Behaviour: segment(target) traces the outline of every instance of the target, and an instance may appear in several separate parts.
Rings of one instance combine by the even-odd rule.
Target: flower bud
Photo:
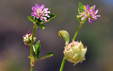
[[[32,32],[31,34],[29,30],[27,34],[23,36],[23,41],[25,44],[26,45],[31,45],[32,36]],[[35,36],[33,39],[33,42],[35,42],[36,38]]]
[[[83,42],[74,41],[72,42],[71,43],[66,45],[64,48],[64,54],[66,59],[70,62],[74,63],[74,65],[78,63],[83,61],[84,59],[85,61],[85,54],[87,50],[87,47],[83,47],[85,46],[81,43]]]

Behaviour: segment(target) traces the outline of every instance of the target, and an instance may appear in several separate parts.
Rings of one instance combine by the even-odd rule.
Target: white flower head
[[[83,61],[84,59],[85,61],[85,55],[87,51],[87,47],[83,47],[85,46],[81,43],[83,42],[74,41],[72,42],[71,43],[66,45],[64,48],[64,54],[66,59],[70,62],[74,63],[74,65],[78,63]]]

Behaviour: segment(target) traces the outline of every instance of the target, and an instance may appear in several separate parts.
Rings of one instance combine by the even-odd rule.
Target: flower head
[[[47,15],[51,12],[47,10],[50,10],[48,8],[44,8],[45,5],[42,4],[40,7],[39,4],[34,4],[36,5],[32,7],[33,13],[32,11],[31,15],[34,16],[42,21],[43,19],[46,23],[47,19],[47,16],[49,18],[51,16]]]
[[[79,16],[77,17],[82,17],[81,20],[88,19],[88,21],[91,25],[93,20],[94,21],[96,22],[97,21],[97,17],[101,17],[101,15],[96,15],[98,12],[98,8],[95,12],[94,9],[95,11],[95,5],[91,7],[90,8],[88,4],[84,6],[83,7],[83,12],[79,13]]]
[[[64,48],[64,54],[67,60],[73,63],[74,63],[74,65],[78,63],[83,61],[84,59],[85,61],[85,54],[87,50],[87,48],[83,46],[85,45],[82,44],[82,42],[74,41],[69,44],[67,44]]]
[[[32,36],[32,32],[31,34],[29,30],[27,34],[23,36],[23,41],[25,44],[26,45],[31,45]],[[36,37],[34,37],[33,40],[34,42],[36,39]]]

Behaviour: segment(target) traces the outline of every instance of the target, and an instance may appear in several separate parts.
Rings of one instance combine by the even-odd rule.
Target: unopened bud
[[[85,61],[85,56],[87,49],[87,47],[83,47],[85,46],[81,43],[83,42],[74,41],[72,42],[71,43],[66,45],[64,48],[64,54],[66,59],[70,62],[74,63],[74,65],[78,63],[83,61],[84,59]]]

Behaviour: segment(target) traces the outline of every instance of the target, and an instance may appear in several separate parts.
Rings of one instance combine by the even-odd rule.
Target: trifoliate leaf
[[[39,57],[39,60],[51,57],[52,55],[53,57],[53,53],[51,52],[49,52],[49,53],[44,56],[43,55],[40,59]]]
[[[63,30],[62,30],[58,32],[59,36],[63,38],[65,42],[65,44],[68,44],[70,39],[69,34],[67,31]]]

